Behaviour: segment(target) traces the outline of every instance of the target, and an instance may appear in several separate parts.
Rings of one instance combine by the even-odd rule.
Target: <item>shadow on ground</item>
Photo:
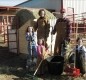
[[[25,68],[26,60],[21,58],[20,56],[14,53],[12,53],[8,52],[8,51],[7,47],[0,47],[0,74],[13,74],[20,77],[25,75],[26,71]]]

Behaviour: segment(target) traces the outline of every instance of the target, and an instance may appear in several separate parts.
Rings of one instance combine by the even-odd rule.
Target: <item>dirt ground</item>
[[[6,47],[2,47],[1,45],[0,50],[0,80],[85,80],[86,78],[86,77],[84,78],[80,77],[74,78],[70,76],[64,75],[56,76],[48,74],[43,75],[39,77],[38,75],[37,77],[37,75],[33,77],[33,73],[35,72],[30,72],[25,68],[26,60],[20,57],[20,56],[13,53],[8,52],[8,48]]]

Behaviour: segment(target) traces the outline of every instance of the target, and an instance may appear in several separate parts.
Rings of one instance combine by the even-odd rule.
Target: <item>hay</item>
[[[16,28],[17,25],[17,28],[19,28],[23,25],[29,20],[33,21],[34,19],[38,19],[39,18],[38,11],[39,13],[39,9],[29,8],[22,8],[24,9],[20,9],[16,12],[16,16],[14,18],[13,25],[16,25],[14,26],[12,27],[15,28]],[[49,19],[56,19],[56,18],[52,13],[47,10],[45,10],[46,14],[46,18]]]

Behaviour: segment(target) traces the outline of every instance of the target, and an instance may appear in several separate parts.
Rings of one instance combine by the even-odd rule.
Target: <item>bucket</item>
[[[64,61],[64,57],[60,56],[52,56],[46,59],[48,63],[48,70],[49,74],[56,75],[61,75],[63,71]]]

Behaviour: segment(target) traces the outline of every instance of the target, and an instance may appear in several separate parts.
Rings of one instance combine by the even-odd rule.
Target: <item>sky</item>
[[[0,6],[14,6],[25,1],[28,1],[26,0],[0,0]]]

